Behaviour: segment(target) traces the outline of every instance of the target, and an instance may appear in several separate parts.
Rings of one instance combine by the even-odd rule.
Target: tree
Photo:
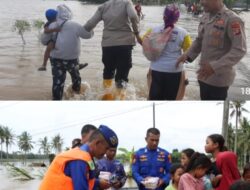
[[[9,145],[10,147],[13,143],[14,145],[14,136],[15,136],[11,129],[7,126],[5,126],[3,127],[4,133],[4,139],[6,147],[7,158],[8,160],[8,151]]]
[[[245,103],[245,101],[232,101],[229,106],[232,110],[232,113],[231,111],[230,116],[231,118],[235,116],[236,118],[235,125],[236,123],[235,130],[235,136],[234,147],[234,151],[237,155],[237,143],[238,129],[238,125],[241,120],[242,114],[242,112],[247,112],[249,111],[244,108],[243,107]]]
[[[31,135],[27,132],[25,131],[19,136],[18,137],[18,145],[21,151],[23,151],[25,155],[24,156],[24,160],[26,160],[26,155],[29,151],[33,149],[33,145],[31,144],[33,144]]]
[[[40,41],[41,35],[41,31],[43,27],[44,23],[44,21],[37,19],[38,20],[34,20],[33,23],[33,27],[37,29],[38,33],[38,38]]]
[[[173,149],[172,154],[172,163],[180,163],[181,153],[177,150],[179,149]]]
[[[30,23],[28,21],[24,20],[16,20],[13,26],[13,31],[17,31],[17,33],[21,36],[24,46],[26,43],[26,42],[23,35],[25,31],[29,31],[31,28]]]
[[[51,145],[53,149],[54,149],[56,154],[62,151],[63,140],[60,135],[59,133],[57,136],[56,134],[56,136],[52,138],[52,141]]]
[[[0,125],[0,137],[1,151],[1,156],[0,157],[2,161],[3,149],[3,145],[5,138],[4,137],[4,133],[3,126]]]
[[[117,149],[122,153],[118,154],[117,154],[116,158],[121,161],[121,163],[125,164],[129,164],[129,170],[127,174],[130,178],[132,175],[132,166],[134,151],[134,146],[131,151],[130,151],[125,148],[121,148]]]
[[[47,157],[49,155],[50,151],[50,144],[49,144],[47,136],[43,137],[45,138],[39,140],[39,147],[40,145],[39,151],[42,151],[45,156]]]
[[[239,133],[239,141],[238,145],[243,148],[243,156],[244,160],[243,161],[243,165],[245,165],[247,161],[247,154],[250,150],[250,124],[248,120],[244,117],[242,122],[241,125],[241,129]]]

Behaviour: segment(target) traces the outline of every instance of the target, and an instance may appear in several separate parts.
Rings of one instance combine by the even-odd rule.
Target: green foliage
[[[173,149],[171,156],[172,156],[172,163],[180,163],[181,152],[178,151],[178,149]]]
[[[41,19],[37,19],[33,21],[33,27],[38,28],[36,29],[41,30],[42,29],[44,24],[45,24],[44,21],[40,20]]]
[[[30,31],[31,27],[30,23],[28,21],[24,20],[16,20],[13,26],[13,31],[17,31],[17,32],[21,37],[24,45],[25,44],[26,44],[25,40],[23,35],[25,31]]]
[[[125,148],[121,148],[117,149],[121,152],[123,153],[121,153],[116,155],[116,158],[121,161],[121,163],[125,164],[129,164],[129,171],[127,172],[127,176],[130,177],[132,176],[132,166],[134,151],[134,146],[131,151],[130,151]]]
[[[33,177],[29,175],[28,171],[25,170],[21,168],[14,166],[14,164],[7,163],[8,168],[11,173],[14,177],[19,177],[19,179],[24,180],[30,180],[34,179]]]

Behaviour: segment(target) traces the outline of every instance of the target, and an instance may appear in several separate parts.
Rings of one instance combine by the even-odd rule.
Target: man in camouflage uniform
[[[182,62],[188,61],[191,62],[201,53],[201,57],[199,63],[200,67],[197,72],[198,76],[198,80],[200,87],[200,94],[201,100],[226,100],[229,86],[233,83],[235,76],[235,71],[234,67],[242,58],[246,52],[246,40],[244,24],[241,18],[223,4],[223,0],[201,0],[201,3],[204,8],[205,13],[201,19],[198,29],[198,36],[188,51],[179,58],[177,62],[177,67]]]

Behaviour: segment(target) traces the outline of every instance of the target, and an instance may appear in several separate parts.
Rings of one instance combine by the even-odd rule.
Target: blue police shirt
[[[127,178],[126,175],[123,165],[120,162],[120,161],[113,159],[114,160],[109,160],[105,157],[97,161],[97,165],[98,171],[105,171],[110,172],[113,178],[113,180],[117,180],[120,182],[122,187],[125,183]],[[112,181],[111,182],[112,184]]]
[[[164,190],[167,184],[168,186],[170,179],[170,174],[169,172],[171,164],[171,159],[170,155],[167,151],[163,149],[158,147],[156,150],[150,150],[146,147],[147,148],[142,148],[135,152],[133,160],[132,169],[132,175],[137,184],[139,189],[142,190],[146,190],[146,189],[143,184],[141,184],[142,180],[147,177],[158,177],[163,180],[165,184],[155,190]]]
[[[81,160],[75,160],[71,161],[68,161],[70,162],[66,163],[64,171],[65,175],[71,178],[73,184],[74,190],[78,190],[89,189],[88,180],[87,176],[89,175],[90,180],[91,179],[95,177],[95,172],[88,170],[88,164],[85,162]],[[80,149],[86,152],[89,152],[89,146],[86,144],[85,144],[81,146]],[[95,180],[95,184],[94,189],[96,189],[99,184],[99,180]]]

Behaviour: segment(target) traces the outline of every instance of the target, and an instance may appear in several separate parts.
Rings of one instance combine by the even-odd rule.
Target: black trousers
[[[218,87],[210,85],[207,84],[201,81],[198,81],[200,86],[200,96],[201,100],[226,100],[227,96],[227,94],[229,87]]]
[[[63,96],[63,92],[66,76],[66,72],[68,71],[71,77],[72,81],[72,86],[73,90],[77,92],[80,90],[81,81],[80,72],[79,74],[78,63],[79,65],[78,59],[69,60],[65,60],[59,59],[50,58],[52,70],[53,82],[52,90],[53,100],[61,100]]]
[[[170,73],[154,71],[152,69],[152,82],[150,88],[149,96],[149,100],[175,100],[178,92],[181,76],[181,72],[175,73]]]
[[[129,72],[132,66],[132,45],[126,45],[122,46],[118,46],[104,47],[102,49],[102,61],[104,65],[103,78],[104,79],[111,79],[115,78],[116,85],[119,89],[120,88],[124,87],[124,83],[128,82],[128,78]]]

